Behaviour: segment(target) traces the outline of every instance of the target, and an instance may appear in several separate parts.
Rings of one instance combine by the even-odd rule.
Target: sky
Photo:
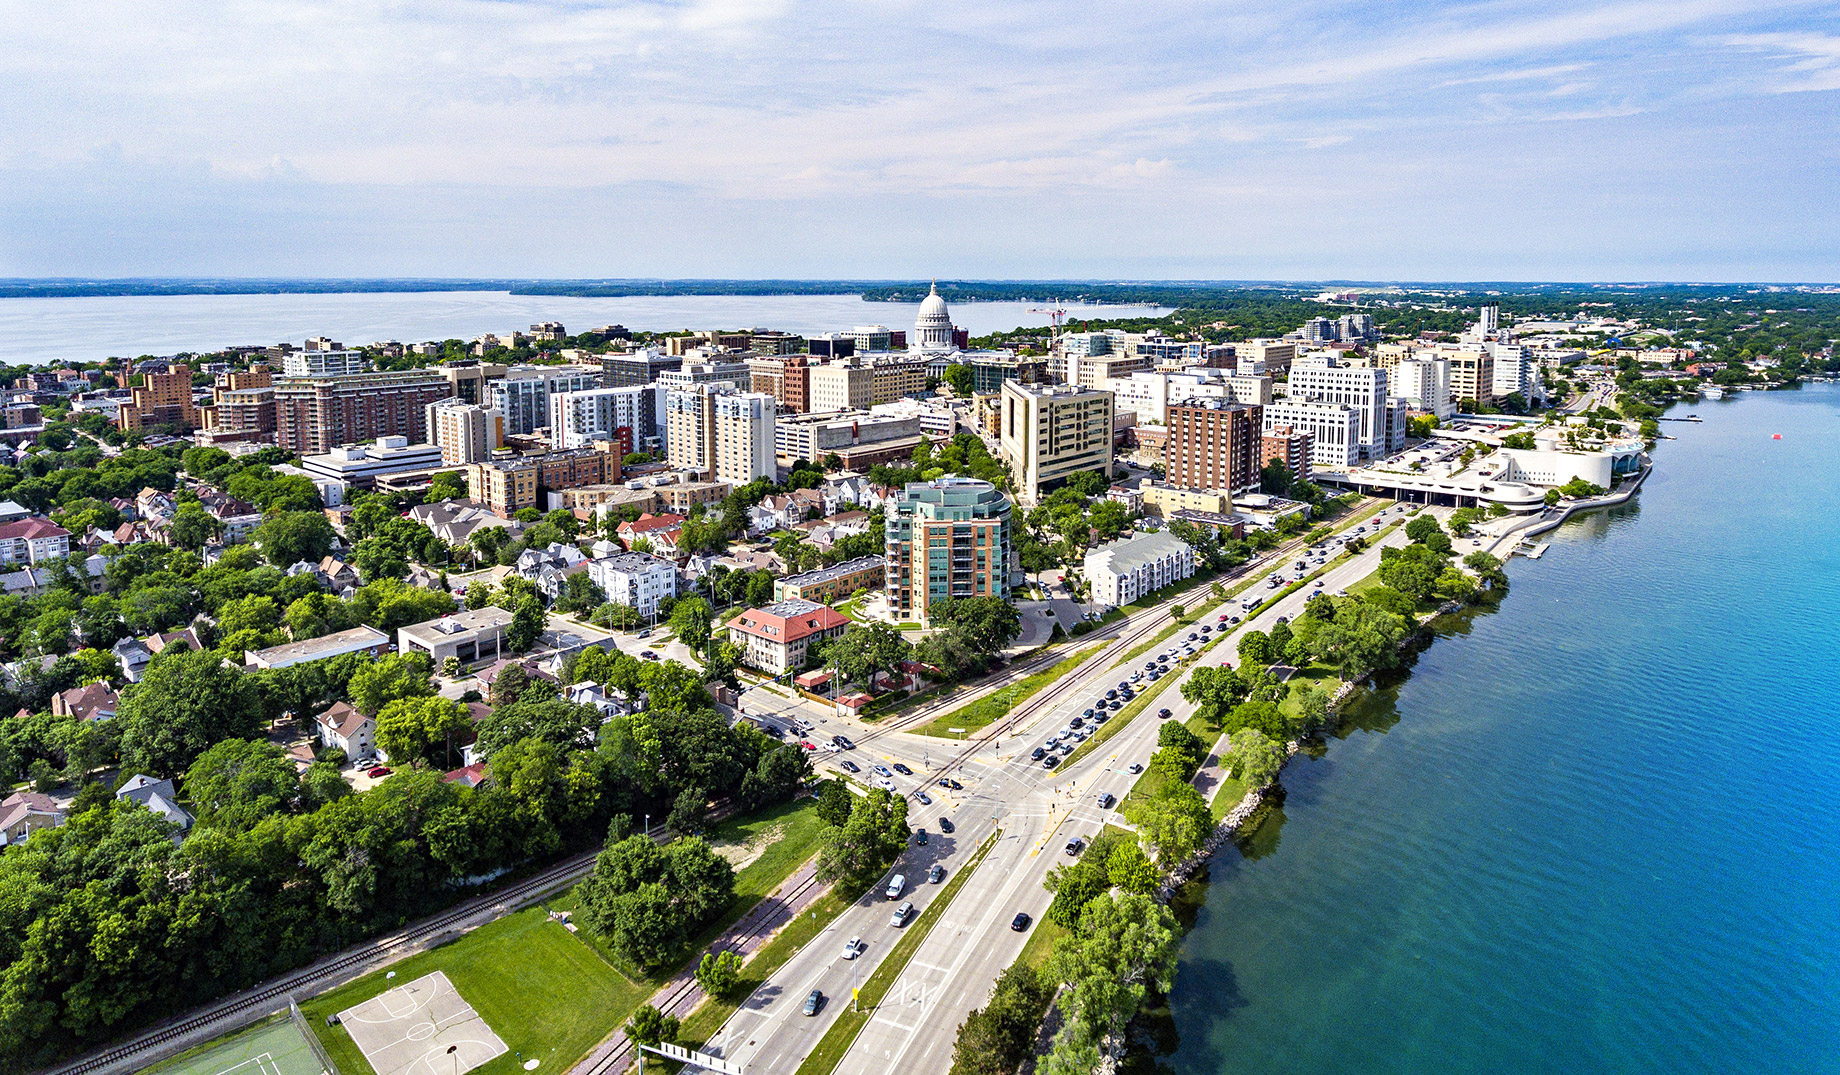
[[[1451,4],[1364,0],[1165,2],[678,0],[451,0],[445,3],[182,0],[0,3],[0,276],[369,276],[1503,280],[1840,281],[1840,4],[1749,0],[1520,0]]]

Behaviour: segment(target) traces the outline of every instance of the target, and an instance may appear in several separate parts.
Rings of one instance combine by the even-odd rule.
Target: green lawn
[[[342,1026],[326,1027],[325,1017],[436,970],[444,971],[459,992],[513,1051],[474,1070],[483,1075],[510,1075],[519,1070],[515,1053],[541,1060],[543,1071],[564,1072],[628,1017],[654,991],[651,983],[630,980],[539,907],[515,912],[440,947],[392,964],[393,980],[381,969],[301,1004],[303,1014],[344,1075],[369,1075],[373,1071]]]
[[[918,734],[963,740],[970,734],[1007,715],[1014,706],[1020,704],[1052,682],[1068,674],[1109,644],[1099,643],[1065,658],[1046,670],[1030,675],[1017,683],[953,710],[921,727],[912,730]]]
[[[943,890],[912,923],[905,927],[900,940],[860,988],[860,1012],[846,1008],[797,1070],[797,1075],[827,1075],[834,1070],[934,925],[1001,835],[1000,831],[987,838],[974,857],[955,873]],[[845,1005],[845,998],[839,997],[834,1002]]]

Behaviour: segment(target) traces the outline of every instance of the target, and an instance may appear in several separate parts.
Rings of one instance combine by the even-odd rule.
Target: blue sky
[[[1840,5],[1762,0],[1210,3],[1093,3],[738,0],[389,3],[225,0],[56,4],[0,2],[0,275],[535,276],[1840,280]]]

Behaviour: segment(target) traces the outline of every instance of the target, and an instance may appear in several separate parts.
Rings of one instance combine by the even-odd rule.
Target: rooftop
[[[429,644],[437,643],[452,636],[508,626],[513,618],[513,612],[494,606],[488,606],[479,609],[463,611],[433,620],[400,628],[399,632],[402,636]]]
[[[850,621],[847,617],[826,606],[798,598],[775,603],[764,608],[748,610],[731,622],[730,629],[778,643],[793,642],[825,631],[845,627]]]
[[[1091,550],[1086,556],[1089,561],[1096,559],[1112,570],[1119,572],[1132,570],[1190,548],[1182,540],[1167,532],[1148,532],[1126,539],[1118,540]]]
[[[787,585],[808,585],[829,581],[868,570],[886,568],[886,558],[882,556],[867,556],[807,572],[786,577],[782,581]]]
[[[291,642],[246,654],[246,663],[260,667],[277,668],[340,655],[380,645],[389,645],[389,636],[378,630],[367,626],[360,626],[348,630],[306,640]]]

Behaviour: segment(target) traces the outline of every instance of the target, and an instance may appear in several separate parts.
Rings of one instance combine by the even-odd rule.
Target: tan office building
[[[867,410],[874,403],[874,372],[872,368],[840,363],[830,363],[809,367],[808,384],[808,409],[815,414],[847,410]]]
[[[1000,443],[1023,503],[1032,505],[1075,473],[1092,470],[1110,479],[1113,442],[1113,394],[1106,390],[1083,389],[1073,385],[1029,385],[1005,381],[1001,388]]]

